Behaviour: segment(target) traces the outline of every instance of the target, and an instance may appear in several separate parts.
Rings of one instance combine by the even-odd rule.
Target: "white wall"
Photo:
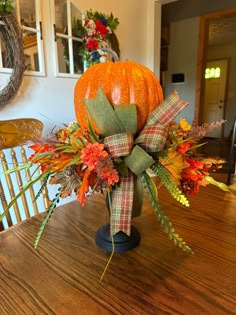
[[[168,60],[168,70],[165,74],[165,97],[169,94],[175,89],[177,90],[181,98],[182,98],[190,103],[188,107],[179,115],[185,118],[191,124],[194,118],[195,96],[196,77],[197,65],[198,42],[199,30],[199,17],[194,17],[196,18],[186,19],[174,22],[170,24],[170,44],[168,49],[169,53]],[[184,84],[171,84],[172,74],[176,73],[184,73],[185,77],[185,81]],[[179,117],[175,118],[178,119]]]
[[[54,76],[52,46],[52,28],[50,24],[50,9],[48,0],[43,0],[43,32],[45,43],[45,57],[47,69],[46,77],[37,77],[25,76],[19,91],[16,97],[0,111],[0,120],[23,117],[34,117],[43,121],[45,125],[45,134],[56,124],[61,123],[67,123],[74,119],[73,92],[76,81],[75,79],[67,79],[57,78]],[[153,70],[154,68],[154,62],[159,65],[159,43],[154,43],[154,12],[155,2],[151,0],[144,1],[140,0],[121,0],[117,1],[111,0],[103,0],[99,1],[93,0],[81,0],[76,2],[83,11],[91,9],[106,13],[113,12],[114,16],[119,18],[120,24],[116,32],[119,40],[121,52],[121,60],[130,59],[147,66]],[[4,87],[9,76],[5,74],[0,74],[0,86]],[[160,29],[155,28],[155,32],[160,34]],[[154,45],[157,56],[154,57]],[[157,7],[160,13],[160,6]]]
[[[46,77],[25,76],[19,91],[16,97],[0,111],[0,120],[4,120],[25,117],[31,117],[40,119],[45,124],[44,134],[46,135],[56,126],[60,126],[66,124],[75,119],[73,100],[74,87],[77,79],[70,79],[56,78],[54,75],[53,61],[54,57],[52,53],[53,49],[52,43],[53,43],[52,27],[50,23],[50,0],[42,0],[43,6],[43,35],[45,42]],[[160,28],[160,15],[161,7],[159,3],[152,0],[118,0],[102,0],[98,1],[94,0],[76,0],[75,2],[84,11],[91,9],[108,14],[113,13],[115,17],[118,17],[120,22],[116,33],[118,37],[121,51],[121,60],[129,59],[147,66],[151,69],[155,69],[159,74]],[[3,88],[9,75],[4,74],[0,74],[0,86]],[[50,188],[51,196],[55,193],[55,188]],[[158,18],[154,28],[154,20],[156,15]]]

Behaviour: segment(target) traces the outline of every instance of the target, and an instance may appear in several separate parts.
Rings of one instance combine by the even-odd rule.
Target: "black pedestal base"
[[[117,252],[125,252],[131,250],[137,246],[140,242],[140,234],[138,230],[133,226],[131,226],[131,232],[130,236],[129,236],[122,232],[121,231],[116,234],[113,236],[114,242],[114,251]],[[103,249],[108,252],[112,252],[112,240],[110,236],[110,225],[109,223],[104,225],[99,228],[96,234],[96,242],[97,246]]]

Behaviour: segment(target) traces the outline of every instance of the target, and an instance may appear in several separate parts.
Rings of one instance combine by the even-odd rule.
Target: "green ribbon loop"
[[[141,148],[140,146],[136,145],[133,149],[130,155],[125,157],[124,160],[125,163],[132,172],[137,176],[139,175],[146,170],[153,164],[155,163],[154,159]]]
[[[87,110],[98,128],[103,136],[108,136],[121,133],[128,132],[135,134],[136,130],[137,122],[137,114],[136,105],[132,104],[123,104],[115,107],[115,109],[112,107],[105,95],[101,87],[99,87],[98,91],[95,98],[91,99],[82,99],[85,105]]]

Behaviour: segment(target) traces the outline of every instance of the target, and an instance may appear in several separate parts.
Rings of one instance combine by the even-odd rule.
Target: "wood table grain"
[[[121,314],[127,315],[170,314],[207,314],[211,315],[236,314],[236,263],[236,198],[210,185],[190,200],[191,208],[181,206],[163,189],[159,196],[163,209],[172,222],[177,232],[181,234],[194,251],[193,255],[187,254],[173,244],[162,230],[148,201],[146,199],[141,217],[133,219],[133,223],[139,230],[142,237],[140,245],[134,250],[124,253],[115,253],[102,282],[100,278],[110,255],[95,245],[95,234],[97,229],[109,220],[103,196],[98,195],[90,197],[83,208],[75,201],[57,208],[49,223],[36,251],[32,246],[43,216],[42,214],[27,220],[18,225],[0,233],[0,314],[21,315],[19,314],[96,315]]]

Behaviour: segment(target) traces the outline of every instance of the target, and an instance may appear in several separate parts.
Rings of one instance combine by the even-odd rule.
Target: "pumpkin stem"
[[[113,58],[114,60],[114,62],[119,61],[119,58],[115,51],[114,51],[110,49],[105,48],[101,48],[102,51],[105,52],[109,53]]]

